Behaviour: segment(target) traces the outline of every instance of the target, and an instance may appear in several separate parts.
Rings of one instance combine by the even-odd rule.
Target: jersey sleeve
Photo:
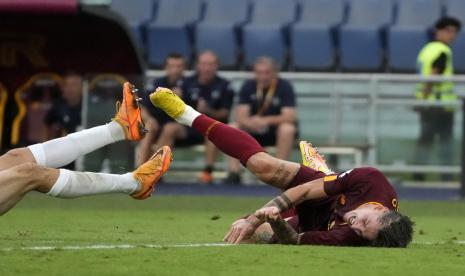
[[[330,196],[337,195],[342,193],[353,192],[360,193],[370,189],[371,182],[372,176],[383,175],[380,171],[374,168],[367,167],[365,168],[358,168],[347,171],[342,173],[338,175],[328,175],[324,177],[324,190],[326,194]]]
[[[343,246],[359,246],[364,245],[368,243],[366,240],[359,236],[352,230],[348,227],[343,227],[338,229],[329,231],[312,231],[304,232],[299,234],[299,245],[320,245]]]
[[[296,105],[295,94],[293,86],[287,81],[283,81],[283,91],[281,101],[281,107],[295,107]]]

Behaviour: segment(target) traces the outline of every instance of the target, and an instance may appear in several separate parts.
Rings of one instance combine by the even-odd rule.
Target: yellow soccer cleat
[[[322,155],[320,155],[317,149],[318,148],[313,147],[312,144],[306,141],[301,141],[299,144],[301,152],[302,159],[302,163],[303,165],[318,171],[320,171],[328,175],[329,174],[334,174],[334,173],[327,165],[325,160]]]
[[[123,102],[117,102],[117,111],[115,116],[113,120],[121,125],[124,131],[127,140],[136,141],[142,139],[147,131],[145,128],[143,121],[141,117],[141,108],[139,102],[142,99],[137,96],[137,90],[133,85],[126,81],[123,86]]]
[[[155,154],[146,162],[140,166],[133,172],[133,177],[141,184],[141,189],[131,195],[133,198],[141,200],[150,197],[154,190],[155,186],[163,175],[167,172],[171,163],[172,159],[172,155],[170,147],[166,146],[163,146],[155,152]]]
[[[183,114],[186,108],[186,105],[182,99],[177,96],[174,92],[167,88],[159,87],[149,96],[151,101],[154,106],[160,108],[172,118],[176,120]]]

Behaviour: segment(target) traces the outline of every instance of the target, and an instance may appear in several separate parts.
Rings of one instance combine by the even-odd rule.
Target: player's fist
[[[280,210],[276,207],[274,206],[270,206],[272,207],[265,207],[260,209],[255,212],[255,216],[261,220],[262,221],[267,221],[272,220],[274,221],[281,217],[280,214]]]

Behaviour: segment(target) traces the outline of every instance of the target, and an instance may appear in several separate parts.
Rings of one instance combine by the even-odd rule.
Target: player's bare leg
[[[35,162],[28,162],[19,165],[13,166],[7,169],[0,171],[0,215],[5,213],[24,197],[24,195],[33,190],[39,188],[39,180],[45,184],[51,184],[55,183],[59,175],[59,170],[55,169],[39,168]]]
[[[255,139],[245,132],[228,126],[199,113],[185,103],[169,89],[163,88],[158,88],[155,92],[150,95],[152,103],[163,110],[170,116],[182,124],[193,127],[205,136],[211,141],[223,152],[230,156],[240,160],[257,178],[264,182],[280,188],[285,188],[292,180],[300,168],[300,164],[290,162],[273,157],[265,152]]]
[[[53,197],[66,198],[73,198],[92,195],[115,193],[122,193],[130,195],[136,199],[145,199],[151,196],[155,186],[161,177],[168,169],[171,162],[171,151],[169,147],[165,146],[160,149],[145,163],[132,172],[120,175],[100,173],[84,172],[77,172],[64,169],[58,169],[42,167],[33,162],[24,163],[2,171],[0,171],[0,197],[0,216],[9,210],[29,192],[35,190]]]

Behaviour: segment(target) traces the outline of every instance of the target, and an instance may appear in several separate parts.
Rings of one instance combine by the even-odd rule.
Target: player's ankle
[[[180,117],[175,120],[183,125],[192,126],[193,121],[199,116],[201,115],[201,114],[190,106],[188,105],[186,105],[186,107],[183,113]]]

